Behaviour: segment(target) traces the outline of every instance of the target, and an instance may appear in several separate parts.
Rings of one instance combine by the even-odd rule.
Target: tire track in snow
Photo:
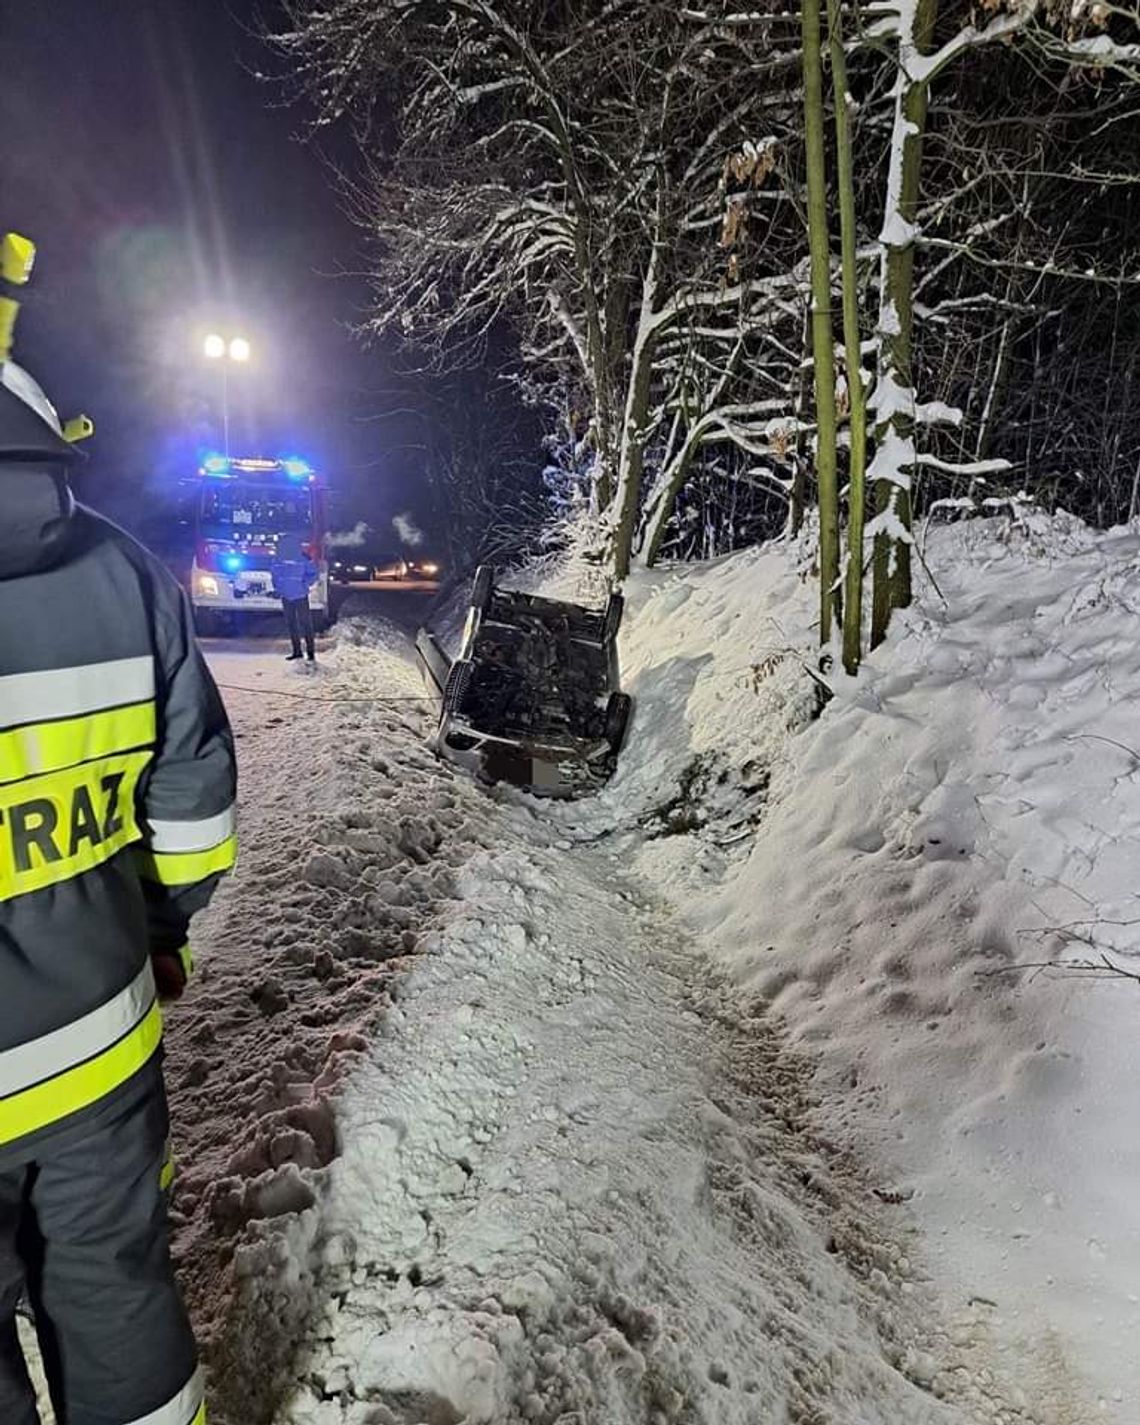
[[[316,1203],[261,1262],[311,1298],[317,1327],[298,1363],[300,1389],[277,1418],[281,1425],[592,1425],[855,1425],[948,1425],[973,1420],[1027,1424],[1036,1418],[1003,1395],[980,1363],[975,1331],[952,1343],[918,1327],[928,1308],[906,1232],[891,1228],[857,1171],[814,1132],[810,1064],[787,1053],[776,1025],[706,970],[671,922],[598,855],[521,845],[509,837],[467,866],[459,885],[467,908],[430,940],[401,990],[401,1002],[337,1108],[346,1151],[326,1176]]]

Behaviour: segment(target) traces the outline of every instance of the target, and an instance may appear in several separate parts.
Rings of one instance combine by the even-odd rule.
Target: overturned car
[[[425,675],[440,696],[442,707],[434,744],[441,755],[492,782],[504,781],[546,796],[575,796],[598,788],[613,772],[629,721],[632,699],[621,691],[616,643],[623,610],[623,596],[614,593],[600,610],[497,587],[494,567],[483,565],[477,571],[458,655],[450,661],[435,633],[422,629],[416,643]]]

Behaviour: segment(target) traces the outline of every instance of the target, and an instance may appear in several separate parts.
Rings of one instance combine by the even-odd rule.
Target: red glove
[[[187,984],[190,966],[189,961],[189,951],[188,947],[182,952],[162,952],[152,954],[151,959],[159,1001],[168,1001],[180,998]]]

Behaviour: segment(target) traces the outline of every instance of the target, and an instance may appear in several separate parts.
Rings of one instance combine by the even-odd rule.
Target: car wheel
[[[196,633],[199,637],[210,638],[222,636],[221,616],[217,610],[199,608],[194,610],[194,621]]]
[[[485,613],[490,603],[494,587],[495,569],[494,565],[480,565],[477,569],[475,574],[471,598],[471,606],[481,613]]]
[[[609,598],[605,612],[603,623],[603,640],[608,643],[615,639],[620,627],[624,611],[624,597],[619,593],[614,593]]]
[[[473,666],[470,659],[458,659],[452,666],[448,674],[443,696],[443,714],[458,712],[471,680]]]
[[[616,692],[610,695],[606,710],[605,737],[615,755],[619,752],[624,741],[632,708],[632,698],[628,694]]]

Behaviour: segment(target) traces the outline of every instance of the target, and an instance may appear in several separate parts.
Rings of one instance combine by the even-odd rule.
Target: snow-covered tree
[[[641,0],[286,0],[291,24],[275,40],[321,124],[346,119],[355,125],[363,160],[344,191],[369,240],[370,331],[399,337],[436,369],[503,363],[530,404],[543,406],[571,483],[583,485],[604,566],[621,579],[633,558],[709,549],[748,535],[782,509],[796,527],[805,500],[831,483],[811,408],[810,293],[800,11],[728,0],[681,5]],[[845,258],[829,275],[830,305],[843,293],[845,368],[837,390],[839,474],[849,476],[845,661],[853,668],[861,645],[861,440],[872,436],[873,643],[884,636],[891,609],[908,602],[914,504],[1015,471],[1022,484],[1040,458],[1103,513],[1134,507],[1140,484],[1140,422],[1129,415],[1137,357],[1134,121],[1139,29],[1134,11],[1084,0],[876,0],[846,8],[832,2],[835,147],[827,236]],[[838,590],[830,518],[825,524],[825,585]],[[858,351],[874,369],[864,422]]]
[[[1110,32],[1112,27],[1137,29],[1140,12],[1078,0],[1071,8],[1035,0],[986,0],[980,24],[972,6],[963,15],[955,11],[946,35],[937,32],[938,0],[897,0],[868,27],[868,38],[892,43],[896,69],[883,219],[879,235],[880,261],[877,377],[871,402],[875,417],[875,454],[869,475],[875,484],[876,513],[867,530],[874,540],[874,583],[871,644],[882,641],[892,609],[910,603],[913,484],[920,465],[935,462],[952,473],[982,475],[994,467],[983,461],[946,463],[917,451],[916,430],[925,424],[961,424],[961,412],[937,402],[919,403],[912,370],[916,251],[923,239],[918,220],[923,176],[923,152],[932,83],[967,53],[1004,44],[1021,45],[1067,69],[1097,73],[1109,68],[1133,78],[1140,68],[1140,44],[1121,41]],[[989,213],[981,222],[998,221],[999,215]]]
[[[818,431],[815,444],[820,526],[820,643],[826,645],[830,641],[834,606],[839,586],[839,525],[837,475],[837,411],[833,329],[831,311],[832,282],[825,157],[825,121],[820,0],[801,0],[808,226],[811,279],[811,338]]]
[[[784,270],[751,278],[740,260],[744,219],[775,165],[776,145],[763,123],[774,110],[789,123],[795,52],[780,48],[791,27],[774,6],[737,24],[665,3],[572,3],[535,6],[524,0],[346,0],[320,5],[291,1],[292,29],[275,37],[316,106],[319,124],[349,115],[356,123],[367,165],[350,192],[354,212],[372,238],[374,298],[369,329],[397,334],[449,367],[478,361],[509,329],[520,353],[520,380],[537,381],[578,412],[594,455],[594,502],[606,518],[608,563],[622,578],[643,523],[650,557],[659,547],[673,499],[700,450],[729,443],[750,456],[770,457],[769,427],[787,400],[756,399],[749,327],[772,334],[775,305],[794,302],[795,279]],[[648,484],[651,498],[643,521],[641,492]]]

